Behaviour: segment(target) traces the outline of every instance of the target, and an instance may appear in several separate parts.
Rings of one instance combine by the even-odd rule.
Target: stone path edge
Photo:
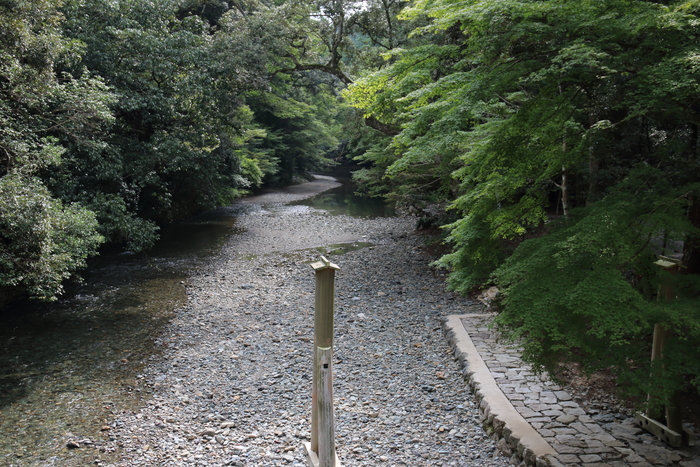
[[[485,426],[492,431],[498,438],[500,443],[508,443],[519,460],[524,461],[527,465],[540,467],[551,466],[556,452],[552,447],[520,414],[501,390],[492,375],[489,369],[474,345],[461,320],[465,318],[474,317],[474,315],[449,315],[443,323],[445,336],[452,350],[455,359],[459,362],[463,376],[473,392],[479,404],[479,408],[484,420]],[[485,316],[481,314],[476,316]]]

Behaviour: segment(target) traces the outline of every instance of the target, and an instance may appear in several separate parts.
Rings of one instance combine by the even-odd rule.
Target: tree
[[[133,251],[147,250],[157,238],[160,226],[232,200],[263,183],[290,183],[296,176],[333,165],[327,156],[335,151],[344,128],[341,116],[354,115],[340,104],[339,90],[352,81],[350,69],[359,72],[382,52],[407,41],[407,27],[400,27],[394,18],[402,3],[393,1],[357,2],[353,0],[212,2],[205,0],[127,0],[114,3],[102,0],[20,1],[2,7],[0,106],[0,155],[5,165],[6,193],[23,185],[32,187],[35,193],[18,193],[17,201],[3,204],[5,216],[13,219],[11,210],[32,206],[26,220],[40,221],[46,226],[31,241],[65,246],[52,248],[73,254],[74,263],[56,264],[56,276],[41,294],[53,287],[93,251],[100,238]],[[7,224],[7,257],[30,253],[31,247]],[[83,247],[71,249],[51,233],[61,225],[83,240]],[[369,125],[394,131],[370,117]],[[70,218],[84,230],[70,227]],[[7,276],[7,285],[19,284]]]
[[[327,55],[340,54],[340,37],[325,36],[329,26],[323,18],[309,19],[320,12],[305,3],[290,2],[277,6],[262,7],[256,11],[243,15],[237,10],[232,10],[222,18],[222,41],[252,50],[267,72],[267,85],[244,93],[245,100],[255,116],[255,120],[267,133],[260,141],[261,147],[277,164],[274,170],[265,173],[265,180],[270,183],[290,183],[295,175],[330,167],[333,163],[325,156],[338,146],[337,136],[340,132],[336,116],[339,105],[337,95],[345,80],[349,80],[342,70],[342,63],[324,64]],[[335,48],[336,52],[330,52],[328,47]]]
[[[75,270],[86,265],[85,261],[88,256],[95,254],[96,247],[104,240],[96,231],[97,224],[94,213],[74,204],[65,206],[58,200],[52,198],[45,187],[39,180],[14,173],[0,177],[0,228],[2,244],[0,251],[0,286],[18,288],[26,291],[35,298],[52,300],[61,293],[63,281],[71,276]]]
[[[97,212],[101,230],[109,241],[126,244],[127,248],[138,251],[149,247],[157,237],[158,227],[206,209],[230,202],[258,181],[250,159],[242,159],[241,148],[255,139],[254,117],[244,103],[242,93],[265,84],[264,63],[255,56],[255,51],[232,44],[221,30],[222,11],[210,14],[208,9],[166,0],[158,2],[131,1],[112,3],[99,0],[75,0],[65,6],[67,35],[86,43],[86,53],[80,65],[95,71],[114,87],[118,100],[114,107],[116,123],[105,145],[100,148],[71,146],[68,156],[72,163],[50,175],[55,182],[51,187],[65,200],[85,203]]]
[[[436,193],[420,193],[417,203],[434,196],[450,202],[455,221],[445,225],[452,250],[438,262],[451,270],[450,286],[465,293],[494,279],[504,292],[498,323],[511,335],[527,337],[525,348],[528,359],[553,369],[564,348],[591,368],[611,365],[643,391],[648,389],[639,376],[649,373],[648,365],[631,372],[627,359],[645,344],[655,322],[674,329],[687,348],[667,360],[668,371],[664,391],[681,383],[679,374],[687,375],[698,386],[700,369],[690,363],[700,342],[697,312],[688,308],[699,292],[696,273],[698,181],[700,177],[697,148],[698,39],[696,2],[661,2],[641,1],[577,2],[561,0],[525,2],[515,0],[455,2],[438,0],[417,2],[402,13],[407,19],[427,15],[432,21],[411,34],[425,37],[422,45],[392,52],[394,62],[350,87],[348,98],[369,117],[400,129],[385,153],[383,175],[400,184],[396,191],[419,193],[435,174]],[[655,303],[655,290],[662,274],[650,266],[654,253],[681,254],[665,248],[674,240],[682,242],[689,274],[677,277],[678,298],[671,303]],[[452,170],[452,185],[443,186],[446,171]]]
[[[112,97],[102,81],[86,76],[76,78],[58,72],[61,67],[74,63],[80,57],[81,45],[62,36],[60,29],[61,16],[56,9],[56,2],[18,1],[11,6],[0,4],[0,129],[0,257],[0,287],[3,291],[3,297],[19,290],[26,291],[36,298],[53,299],[61,292],[61,282],[85,264],[85,259],[94,253],[103,239],[97,232],[94,214],[78,204],[65,205],[51,195],[37,174],[59,164],[66,148],[60,144],[60,139],[86,140],[100,135],[100,129],[111,122],[109,107]]]

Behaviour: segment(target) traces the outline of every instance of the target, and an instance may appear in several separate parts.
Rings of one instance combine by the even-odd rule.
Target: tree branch
[[[290,58],[295,62],[294,66],[295,67],[275,70],[273,74],[316,70],[330,74],[336,77],[347,86],[353,84],[352,79],[336,66],[329,64],[304,64],[296,62],[295,58],[290,56]],[[401,130],[399,127],[389,124],[383,123],[373,117],[365,118],[365,124],[370,127],[379,131],[388,136],[394,136],[399,134]]]
[[[293,68],[281,69],[276,70],[273,74],[282,73],[288,73],[297,71],[307,71],[316,70],[325,72],[336,77],[346,85],[354,84],[353,83],[352,79],[347,76],[343,71],[336,67],[322,64],[301,64],[297,63]]]
[[[373,117],[366,117],[365,120],[365,124],[371,128],[375,129],[379,131],[388,136],[393,136],[397,135],[401,132],[400,128],[390,124],[386,124],[381,122]]]

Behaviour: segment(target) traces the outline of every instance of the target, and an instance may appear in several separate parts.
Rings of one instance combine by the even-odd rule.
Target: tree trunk
[[[685,267],[684,273],[689,274],[700,274],[700,236],[696,235],[689,235],[684,242],[683,263]],[[694,193],[691,198],[688,210],[688,217],[693,226],[700,229],[700,197],[698,193]]]
[[[375,129],[379,131],[388,136],[394,136],[399,134],[401,130],[400,128],[392,125],[383,123],[373,117],[366,117],[365,120],[365,124],[371,128]]]
[[[599,161],[593,149],[589,149],[589,179],[587,195],[586,201],[586,205],[589,205],[595,201],[597,197],[597,174],[599,167]]]
[[[700,236],[696,234],[694,235],[689,235],[684,242],[683,261],[685,268],[683,272],[687,274],[700,274]],[[700,228],[700,193],[694,192],[690,198],[687,216],[691,223],[696,228]],[[698,125],[693,124],[691,130],[690,153],[689,158],[691,162],[698,159],[698,144],[699,132]]]
[[[564,217],[568,217],[569,195],[568,179],[567,174],[566,168],[564,165],[562,168],[561,191],[561,196],[562,208]]]
[[[599,168],[599,161],[596,150],[595,150],[593,145],[594,141],[590,141],[588,152],[589,150],[588,158],[589,172],[588,187],[586,199],[586,205],[588,206],[597,200],[597,187],[598,183],[597,176]],[[589,114],[589,128],[593,127],[597,121],[597,116],[593,114]]]

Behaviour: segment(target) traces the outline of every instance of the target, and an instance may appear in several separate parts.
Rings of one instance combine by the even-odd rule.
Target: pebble
[[[424,238],[414,232],[414,218],[361,219],[344,216],[327,216],[325,212],[299,206],[265,205],[247,201],[237,222],[238,231],[208,268],[197,272],[186,283],[189,300],[155,342],[164,349],[161,357],[143,368],[143,381],[152,394],[139,411],[118,413],[121,425],[112,427],[106,449],[113,449],[118,462],[102,465],[123,466],[306,466],[303,443],[310,440],[314,297],[315,278],[311,265],[329,245],[357,242],[373,245],[330,258],[341,267],[336,276],[334,363],[334,390],[337,454],[343,464],[360,467],[385,466],[503,467],[510,464],[483,428],[478,406],[450,353],[442,333],[441,320],[449,314],[482,311],[481,305],[445,291],[444,276],[428,266],[433,259],[427,251]],[[172,417],[174,423],[157,423]]]

